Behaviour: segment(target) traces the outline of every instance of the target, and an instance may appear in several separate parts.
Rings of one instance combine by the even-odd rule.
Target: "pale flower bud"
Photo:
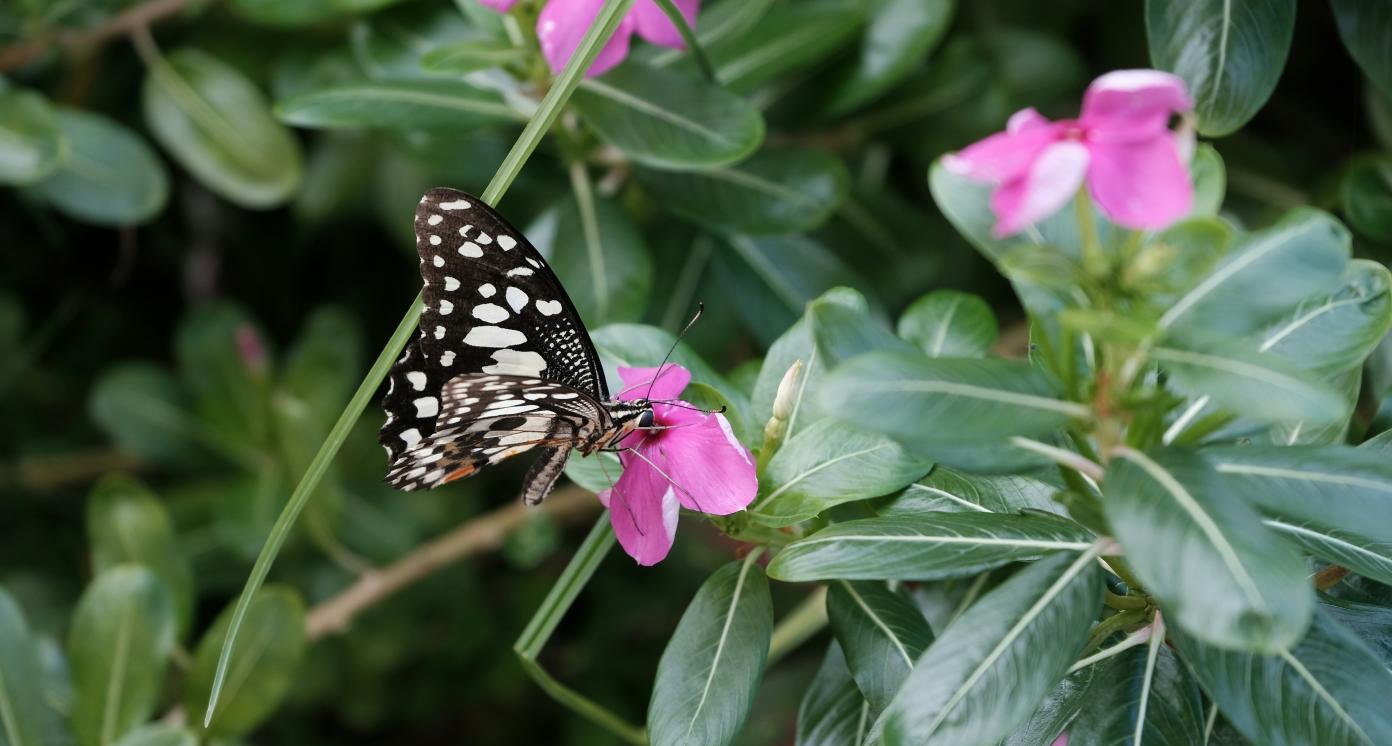
[[[772,419],[786,421],[792,416],[796,403],[797,392],[801,378],[803,362],[799,359],[792,364],[785,373],[778,387],[772,410]]]

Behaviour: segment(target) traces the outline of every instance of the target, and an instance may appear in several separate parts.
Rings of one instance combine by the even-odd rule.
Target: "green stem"
[[[1143,622],[1146,618],[1144,613],[1140,611],[1123,611],[1106,618],[1095,627],[1089,640],[1084,649],[1085,654],[1098,648],[1114,634],[1136,624]]]
[[[1106,563],[1121,580],[1127,584],[1128,590],[1141,591],[1144,587],[1124,559],[1116,556],[1109,556],[1104,559]]]
[[[766,667],[771,667],[786,655],[822,629],[827,625],[826,600],[827,590],[825,586],[821,586],[808,595],[795,609],[781,620],[773,631],[766,663]]]
[[[1137,596],[1126,595],[1126,596],[1115,594],[1109,591],[1104,591],[1104,601],[1106,605],[1114,609],[1126,611],[1138,611],[1143,610],[1149,606],[1149,602],[1144,598]]]
[[[519,656],[528,659],[535,659],[547,642],[562,618],[614,545],[615,537],[609,517],[604,513],[597,521],[522,633],[514,644],[514,649]]]
[[[672,0],[656,0],[657,5],[665,13],[681,35],[684,45],[690,52],[693,59],[704,77],[710,82],[714,84],[718,83],[714,70],[705,54],[690,25]]]
[[[421,298],[418,294],[308,467],[276,522],[254,565],[245,587],[238,601],[221,650],[204,720],[205,727],[211,722],[227,673],[237,636],[253,597],[265,580],[270,568],[304,507],[359,417],[372,400],[396,358],[415,332],[421,309]],[[481,196],[485,203],[496,206],[558,116],[586,71],[632,5],[633,0],[607,0],[562,73],[548,92]]]
[[[1081,188],[1075,200],[1076,217],[1082,246],[1084,271],[1091,277],[1103,277],[1107,270],[1107,262],[1096,229],[1092,208],[1092,203],[1085,187]]]

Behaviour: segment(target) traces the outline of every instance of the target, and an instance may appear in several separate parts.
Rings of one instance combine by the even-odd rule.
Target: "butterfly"
[[[647,399],[611,401],[597,352],[575,307],[539,252],[508,221],[478,198],[455,189],[436,188],[422,197],[415,214],[415,234],[424,289],[419,331],[389,373],[383,405],[387,419],[378,436],[389,456],[387,483],[401,490],[429,489],[469,476],[486,467],[534,449],[542,453],[524,480],[523,501],[534,506],[549,494],[573,450],[585,455],[616,446],[635,430],[653,426],[653,408]]]

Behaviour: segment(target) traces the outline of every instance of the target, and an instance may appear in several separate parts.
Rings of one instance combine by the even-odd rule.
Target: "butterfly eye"
[[[652,428],[654,425],[654,412],[650,409],[646,409],[640,413],[638,428]]]

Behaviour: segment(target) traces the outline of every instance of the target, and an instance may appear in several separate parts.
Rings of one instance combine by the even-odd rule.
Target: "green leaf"
[[[868,310],[831,300],[817,299],[808,304],[807,313],[818,354],[828,367],[833,368],[850,359],[869,352],[884,350],[908,354],[914,354],[914,347],[889,331],[879,319],[872,317]]]
[[[663,207],[680,216],[722,232],[752,235],[772,235],[802,232],[822,224],[847,196],[848,178],[845,167],[837,158],[819,150],[791,149],[763,150],[737,165],[707,171],[677,172],[639,168],[635,175]]]
[[[161,501],[140,482],[126,476],[110,475],[98,482],[88,499],[86,519],[94,573],[99,575],[107,569],[126,563],[144,566],[160,580],[173,602],[180,632],[186,632],[192,620],[194,595],[193,580],[186,558],[179,551],[170,519]]]
[[[1242,498],[1264,513],[1299,525],[1312,524],[1365,536],[1380,542],[1392,542],[1392,483],[1392,464],[1385,455],[1371,449],[1342,446],[1297,447],[1252,446],[1206,448],[1204,453],[1222,480],[1224,490]]]
[[[864,3],[847,0],[805,0],[794,4],[778,5],[745,33],[707,45],[707,51],[715,67],[717,78],[723,86],[738,92],[750,91],[763,84],[818,63],[848,43],[860,27],[865,11]]]
[[[1039,514],[1009,515],[978,513],[932,513],[845,521],[787,545],[769,565],[769,576],[791,583],[835,578],[869,580],[933,580],[973,575],[1011,562],[1035,559],[1056,552],[1085,550],[1093,539],[1086,529],[1063,519]]]
[[[1091,687],[1096,677],[1097,666],[1088,666],[1064,677],[1035,711],[1028,721],[1001,742],[1001,746],[1052,746],[1068,724],[1072,722],[1082,708],[1090,701]]]
[[[1344,215],[1356,231],[1379,243],[1392,243],[1392,158],[1377,156],[1357,160],[1344,173],[1341,188],[1341,194]]]
[[[472,39],[434,48],[420,57],[423,70],[431,73],[457,75],[523,63],[527,60],[527,50],[501,41],[478,39]]]
[[[752,704],[766,658],[773,625],[773,614],[767,581],[753,554],[746,561],[729,563],[708,578],[683,615],[659,662],[647,720],[650,743],[656,746],[675,744],[704,744],[716,746],[730,743],[738,734]]]
[[[1392,610],[1382,605],[1326,596],[1320,598],[1319,613],[1330,617],[1357,635],[1377,656],[1387,666],[1392,669]]]
[[[1284,66],[1295,28],[1296,0],[1146,0],[1146,26],[1152,64],[1159,69],[1171,71],[1186,79],[1199,119],[1199,133],[1213,137],[1230,134],[1251,119],[1271,95]]]
[[[183,48],[152,67],[144,82],[143,103],[146,122],[156,140],[190,173],[213,192],[246,208],[269,208],[285,203],[294,193],[302,177],[300,148],[288,129],[273,119],[263,93],[236,68],[200,50]]]
[[[1392,326],[1392,274],[1382,264],[1357,258],[1349,263],[1341,286],[1328,295],[1304,301],[1285,318],[1273,325],[1261,335],[1260,351],[1276,355],[1303,369],[1326,375],[1343,372],[1361,366]]]
[[[0,746],[42,746],[55,742],[55,734],[62,725],[58,715],[45,700],[42,687],[38,685],[44,674],[40,661],[37,642],[32,636],[21,610],[9,594],[0,587]]]
[[[1053,481],[1047,481],[1044,471],[1032,474],[980,475],[961,472],[938,464],[928,476],[909,486],[897,497],[880,510],[881,515],[906,515],[931,512],[985,512],[1010,514],[1030,510],[1063,513],[1063,507],[1051,498],[1063,487]]]
[[[494,124],[525,122],[525,118],[508,106],[498,94],[458,80],[417,80],[405,79],[340,84],[298,95],[276,102],[275,115],[283,121],[299,127],[335,129],[339,128],[468,129]]]
[[[585,187],[561,198],[534,221],[525,232],[550,264],[583,318],[593,327],[615,322],[639,320],[646,308],[653,277],[653,268],[643,236],[626,211],[613,201],[595,196]]]
[[[1392,699],[1392,672],[1353,634],[1323,611],[1318,611],[1307,635],[1296,646],[1265,656],[1213,647],[1188,635],[1172,631],[1172,638],[1185,661],[1224,715],[1246,737],[1263,746],[1291,746],[1317,743],[1323,746],[1359,745],[1364,746],[1392,742],[1392,713],[1385,704]]]
[[[1392,96],[1392,52],[1387,41],[1392,32],[1392,8],[1380,0],[1331,0],[1331,5],[1343,43],[1368,78],[1386,95]]]
[[[471,25],[460,8],[451,3],[408,3],[389,11],[362,17],[352,27],[350,37],[352,52],[359,68],[374,80],[396,80],[425,77],[430,74],[450,75],[427,70],[423,58],[434,49],[459,42],[482,40],[488,38]]]
[[[1300,553],[1263,525],[1257,512],[1228,490],[1212,466],[1196,453],[1176,449],[1147,454],[1128,449],[1115,451],[1103,485],[1105,516],[1116,537],[1126,549],[1128,560],[1148,592],[1158,599],[1167,619],[1210,644],[1253,651],[1274,651],[1295,643],[1306,629],[1314,600]]]
[[[1204,744],[1205,710],[1201,691],[1182,663],[1160,637],[1155,637],[1146,645],[1133,648],[1094,666],[1101,668],[1086,703],[1077,717],[1068,727],[1071,742],[1090,744],[1131,744],[1135,743]]]
[[[672,346],[675,339],[670,332],[650,326],[635,324],[611,324],[592,332],[592,339],[601,356],[611,390],[618,391],[623,387],[617,372],[617,367],[656,367]],[[678,344],[669,361],[678,364],[691,371],[694,383],[705,383],[718,391],[729,401],[737,404],[736,411],[748,410],[747,398],[685,344]]]
[[[334,20],[345,12],[343,5],[339,0],[302,0],[292,3],[287,3],[276,0],[230,0],[228,7],[236,16],[251,23],[276,28],[293,28],[319,24]]]
[[[308,415],[321,423],[326,432],[333,418],[349,398],[362,370],[362,341],[360,331],[350,315],[338,308],[319,308],[311,314],[294,346],[288,354],[282,374],[279,395],[291,398],[296,406],[307,410]]]
[[[1332,387],[1273,354],[1254,349],[1239,340],[1189,332],[1168,334],[1164,343],[1151,349],[1150,357],[1172,376],[1172,380],[1185,392],[1209,396],[1215,404],[1259,421],[1279,423],[1285,422],[1332,423],[1349,414],[1347,403]]]
[[[897,330],[899,336],[913,343],[930,357],[984,357],[998,338],[999,330],[996,318],[987,302],[977,295],[950,290],[937,290],[921,297],[906,309],[899,319]]]
[[[1226,172],[1224,162],[1214,147],[1207,143],[1200,143],[1196,149],[1190,164],[1190,173],[1194,186],[1194,198],[1191,216],[1216,216],[1222,206],[1226,189]]]
[[[814,517],[834,505],[890,494],[920,478],[932,468],[932,462],[908,452],[890,437],[841,422],[824,419],[803,429],[785,441],[769,462],[759,482],[764,495],[750,509],[755,519],[778,526],[791,525]]]
[[[1042,559],[1020,571],[971,606],[940,635],[919,660],[880,721],[885,746],[932,743],[971,746],[999,741],[1024,723],[1065,674],[1082,649],[1100,605],[1103,582],[1094,551]]]
[[[600,77],[584,80],[573,99],[577,112],[602,140],[618,148],[636,162],[652,168],[678,170],[715,168],[737,162],[752,153],[764,139],[764,121],[758,110],[743,98],[700,79],[631,61]]]
[[[236,649],[230,663],[228,678],[207,731],[211,736],[237,736],[251,732],[277,709],[288,694],[297,677],[306,646],[304,605],[298,594],[289,589],[270,586],[259,592],[250,606],[240,632],[246,643]],[[184,696],[184,705],[190,711],[201,709],[208,702],[220,649],[230,624],[232,610],[229,606],[218,618],[199,644]]]
[[[1392,584],[1392,542],[1373,540],[1352,532],[1329,528],[1316,524],[1295,522],[1272,518],[1265,521],[1266,525],[1280,533],[1288,540],[1308,554],[1342,566],[1360,575],[1385,584]]]
[[[169,180],[163,164],[153,150],[137,135],[111,119],[81,110],[65,108],[58,111],[57,119],[68,146],[67,155],[55,171],[28,190],[74,219],[99,225],[119,227],[141,224],[155,218],[163,209],[169,197]]]
[[[1350,237],[1347,230],[1332,217],[1316,210],[1303,208],[1292,212],[1271,228],[1250,234],[1210,273],[1172,304],[1160,319],[1161,328],[1185,326],[1241,334],[1250,333],[1281,317],[1310,296],[1332,290],[1343,276],[1350,253]]]
[[[827,600],[827,613],[833,631],[845,655],[845,659],[860,690],[875,713],[879,713],[889,704],[921,654],[933,642],[933,633],[919,609],[903,590],[891,590],[884,583],[837,580],[830,585]]]
[[[838,367],[824,381],[818,395],[826,413],[884,432],[915,448],[931,455],[935,446],[949,447],[998,442],[1011,436],[1034,436],[1049,432],[1075,419],[1086,419],[1091,412],[1081,404],[1057,398],[1044,374],[1024,361],[985,359],[938,359],[888,352],[871,352]],[[863,417],[866,412],[876,413],[874,418]]]
[[[68,651],[73,671],[74,693],[71,721],[80,746],[107,746],[152,716],[164,681],[164,668],[175,643],[176,613],[168,593],[155,575],[141,566],[125,565],[107,569],[87,588],[77,606],[69,634]]]
[[[953,16],[953,0],[879,0],[873,4],[870,18],[853,61],[840,67],[827,106],[829,114],[842,114],[858,108],[886,93],[909,76],[944,35]]]
[[[839,644],[833,641],[829,646],[820,668],[808,687],[798,711],[796,743],[800,746],[843,746],[863,743],[873,721],[866,702],[850,672]]]
[[[115,746],[198,746],[198,739],[196,734],[186,729],[163,724],[155,724],[143,726],[132,731],[117,742]]]
[[[269,408],[270,385],[268,356],[265,338],[243,309],[230,304],[218,303],[198,308],[183,320],[176,333],[175,352],[186,388],[193,394],[195,408],[201,419],[227,443],[241,445],[266,443],[270,433]]]
[[[166,371],[147,363],[127,363],[117,365],[101,375],[94,386],[88,402],[89,413],[95,423],[122,448],[158,464],[182,464],[194,461],[205,452],[196,438],[191,436],[199,427],[191,413],[179,382]]]
[[[729,247],[716,257],[717,279],[733,297],[741,298],[735,309],[758,338],[773,342],[802,314],[807,303],[834,288],[845,285],[867,288],[868,283],[821,244],[802,236],[754,238],[743,236],[730,236],[725,244]]]
[[[66,146],[65,136],[53,109],[46,98],[37,92],[11,89],[0,91],[0,184],[19,185],[37,182],[53,172],[64,158]]]

